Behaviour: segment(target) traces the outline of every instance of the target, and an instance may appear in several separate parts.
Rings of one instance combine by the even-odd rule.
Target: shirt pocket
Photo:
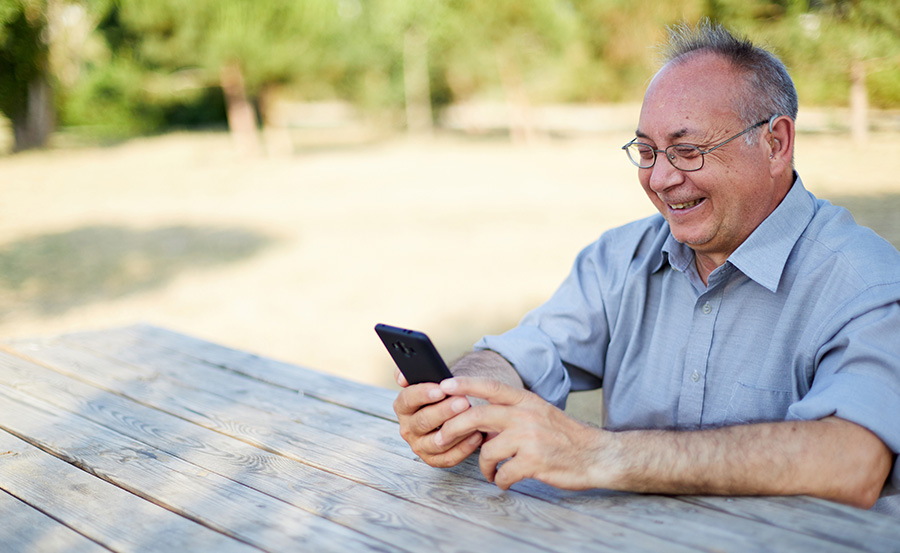
[[[794,401],[792,391],[746,384],[741,382],[735,382],[727,408],[725,424],[746,423],[785,420],[789,407]]]

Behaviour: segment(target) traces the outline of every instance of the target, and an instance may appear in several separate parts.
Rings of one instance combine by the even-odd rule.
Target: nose
[[[655,192],[660,193],[672,187],[682,183],[684,179],[684,173],[673,166],[667,158],[664,152],[657,153],[657,158],[654,166],[644,171],[650,171],[649,180],[649,188]]]

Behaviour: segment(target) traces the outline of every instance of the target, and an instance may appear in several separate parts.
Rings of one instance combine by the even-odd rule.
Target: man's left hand
[[[519,481],[528,478],[536,479],[560,488],[577,490],[601,487],[597,472],[606,472],[603,460],[612,455],[613,437],[610,433],[577,421],[533,393],[505,385],[493,379],[458,377],[441,382],[441,389],[449,395],[464,395],[487,400],[490,404],[473,407],[446,422],[435,436],[436,445],[453,442],[475,431],[486,432],[490,438],[481,446],[479,465],[484,476],[503,490]]]

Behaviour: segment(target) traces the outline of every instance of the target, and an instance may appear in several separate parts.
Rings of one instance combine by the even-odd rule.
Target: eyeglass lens
[[[700,150],[694,146],[686,144],[676,144],[670,146],[663,152],[671,164],[680,170],[691,171],[700,169],[703,165],[703,157]],[[653,166],[658,151],[645,144],[636,142],[629,145],[625,150],[634,164],[641,168],[648,168]]]

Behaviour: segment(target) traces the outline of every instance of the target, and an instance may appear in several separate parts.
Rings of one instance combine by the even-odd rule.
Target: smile
[[[671,209],[676,210],[682,210],[691,208],[696,206],[703,202],[705,198],[694,200],[688,202],[676,204],[668,204]]]

